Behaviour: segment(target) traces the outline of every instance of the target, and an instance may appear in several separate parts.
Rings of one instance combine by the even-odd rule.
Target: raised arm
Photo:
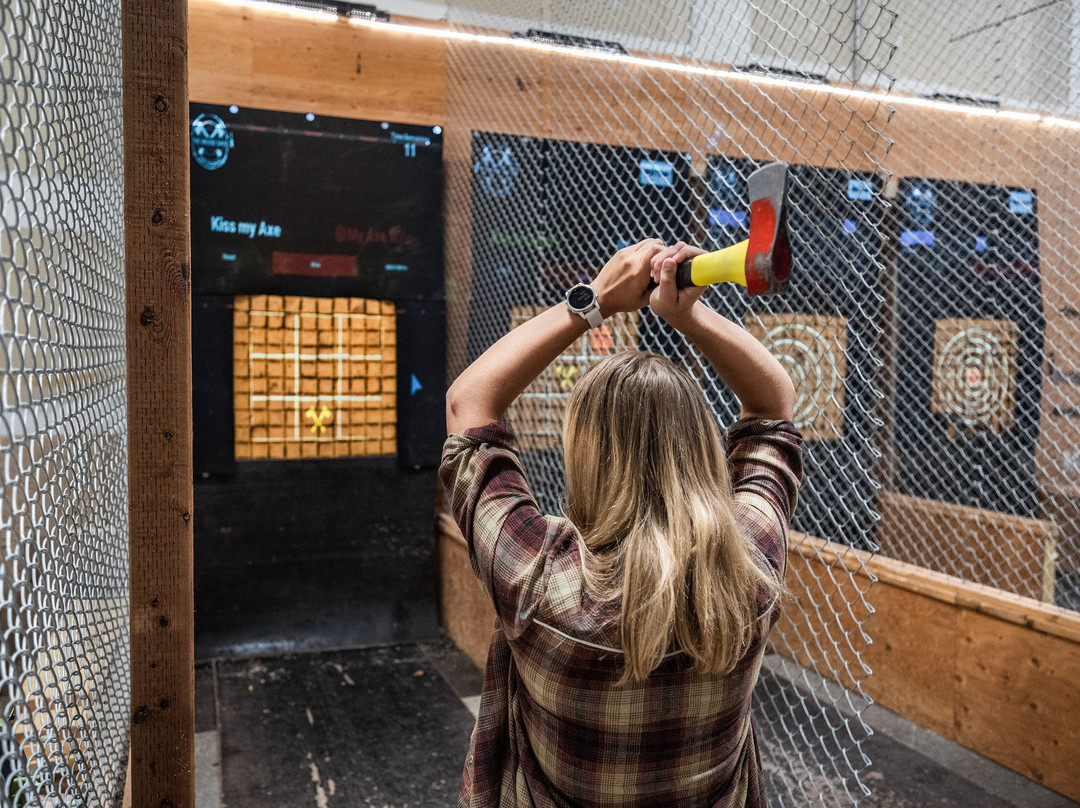
[[[460,374],[447,392],[446,418],[448,434],[458,433],[499,420],[509,406],[542,371],[589,328],[583,317],[570,311],[565,303],[559,303],[506,334]],[[650,239],[620,250],[606,264],[591,284],[596,292],[601,315],[606,318],[617,312],[635,310],[648,305],[651,259],[664,247],[658,239]]]
[[[793,415],[795,392],[791,379],[775,357],[759,342],[745,330],[700,302],[704,287],[677,289],[675,282],[676,267],[678,263],[703,251],[680,243],[663,249],[651,258],[652,279],[659,284],[651,293],[649,304],[654,312],[686,336],[707,358],[741,403],[741,415],[790,420]]]

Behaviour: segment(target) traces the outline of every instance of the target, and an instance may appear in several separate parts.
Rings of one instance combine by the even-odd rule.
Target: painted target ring
[[[836,420],[836,394],[838,388],[842,390],[844,371],[843,350],[827,334],[810,324],[797,322],[777,325],[767,329],[762,342],[778,360],[791,377],[796,393],[793,421],[797,428],[817,432],[839,431],[832,422]]]
[[[1008,351],[996,334],[981,327],[970,327],[953,334],[944,344],[937,357],[935,373],[939,381],[939,410],[957,415],[965,425],[984,425],[999,419],[1007,404],[1011,379],[1011,370]]]

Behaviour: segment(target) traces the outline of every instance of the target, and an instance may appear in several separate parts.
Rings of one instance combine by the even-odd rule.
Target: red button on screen
[[[322,255],[274,251],[272,258],[272,274],[326,277],[356,277],[358,273],[356,256],[338,255]]]

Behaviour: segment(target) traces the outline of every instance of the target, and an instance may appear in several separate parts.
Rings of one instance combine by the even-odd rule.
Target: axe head
[[[747,290],[751,294],[774,294],[783,292],[787,285],[791,267],[791,252],[787,226],[787,202],[789,167],[787,163],[775,162],[754,171],[748,178],[747,186],[750,203],[750,228],[745,265]]]

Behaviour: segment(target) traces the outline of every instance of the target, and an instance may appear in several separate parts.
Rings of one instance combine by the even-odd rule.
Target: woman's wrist
[[[606,296],[597,291],[597,303],[601,316],[606,320],[618,312],[618,310],[612,303],[609,296]]]
[[[601,315],[605,320],[622,310],[613,298],[613,290],[608,288],[598,277],[591,284],[597,296],[597,304]]]
[[[664,318],[668,324],[692,340],[696,334],[700,332],[705,323],[705,319],[710,311],[706,305],[697,299],[685,312],[680,313],[677,317]]]

